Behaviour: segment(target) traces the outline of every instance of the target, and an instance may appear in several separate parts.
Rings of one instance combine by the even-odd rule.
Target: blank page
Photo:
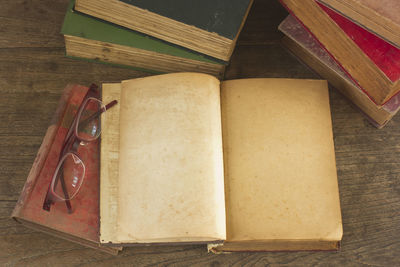
[[[122,82],[120,109],[120,141],[118,195],[118,219],[117,238],[120,243],[143,242],[191,242],[221,240],[226,238],[223,165],[219,81],[212,76],[192,73],[178,73],[135,79]]]
[[[326,81],[286,79],[243,79],[223,82],[221,94],[224,152],[227,216],[227,241],[268,240],[340,240],[342,235],[342,228],[330,110],[327,85]]]

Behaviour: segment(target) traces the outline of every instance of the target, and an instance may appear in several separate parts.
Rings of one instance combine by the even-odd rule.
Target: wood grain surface
[[[150,75],[142,72],[64,58],[64,46],[63,39],[59,32],[68,0],[0,0],[0,135],[0,266],[7,266],[126,266],[158,265],[163,266],[262,266],[266,265],[323,266],[400,266],[400,116],[396,116],[384,129],[378,130],[369,124],[364,118],[344,97],[334,90],[330,90],[330,96],[344,231],[341,252],[241,253],[221,255],[207,254],[205,246],[173,246],[126,248],[116,257],[31,230],[17,224],[9,218],[11,214],[63,89],[67,83],[79,83],[87,86],[92,82],[118,81],[125,79]],[[277,25],[288,15],[276,0],[256,0],[241,35],[226,74],[226,79],[262,77],[318,78],[310,69],[303,65],[280,45],[281,34],[277,30]]]

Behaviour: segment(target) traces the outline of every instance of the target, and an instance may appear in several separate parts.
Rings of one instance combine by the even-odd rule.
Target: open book
[[[245,79],[220,82],[210,75],[193,73],[176,73],[129,80],[114,84],[103,84],[103,101],[118,100],[120,104],[106,112],[102,122],[100,208],[100,239],[102,243],[113,245],[131,245],[161,243],[209,243],[214,251],[312,250],[333,250],[338,248],[342,235],[342,227],[327,82],[318,80],[278,79]]]

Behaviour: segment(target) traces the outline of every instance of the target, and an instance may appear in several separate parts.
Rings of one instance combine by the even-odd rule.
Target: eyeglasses
[[[112,101],[104,106],[99,99],[99,94],[97,90],[97,85],[92,84],[79,107],[75,117],[71,125],[65,138],[57,166],[47,192],[43,205],[44,210],[49,211],[52,204],[59,201],[65,201],[69,213],[72,213],[71,200],[77,195],[85,177],[86,168],[84,163],[78,153],[78,149],[80,146],[96,140],[99,136],[101,131],[100,118],[102,113],[116,104],[116,100]]]

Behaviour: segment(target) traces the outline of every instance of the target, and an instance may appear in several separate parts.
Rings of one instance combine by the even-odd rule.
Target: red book
[[[400,79],[400,49],[374,34],[361,27],[346,17],[343,16],[332,9],[318,2],[319,5],[329,16],[364,52],[385,74],[391,81],[395,82]]]
[[[119,248],[101,247],[99,244],[99,140],[86,144],[79,152],[84,160],[86,171],[85,178],[78,194],[71,201],[73,212],[69,214],[64,202],[57,202],[52,206],[50,211],[43,210],[43,203],[57,165],[66,134],[82,101],[89,88],[78,85],[68,85],[64,91],[50,126],[47,131],[12,215],[15,220],[28,227],[36,229],[47,233],[53,235],[113,254],[118,254]]]
[[[375,34],[400,48],[400,1],[398,0],[317,0],[342,14],[370,32]]]
[[[366,30],[340,14],[315,0],[280,0],[281,2],[315,38],[341,67],[346,73],[368,96],[376,105],[383,105],[400,92],[400,49],[397,47]]]
[[[400,95],[398,94],[385,104],[379,107],[368,98],[368,97],[350,78],[327,52],[315,39],[293,16],[289,15],[277,28],[286,35],[283,40],[283,44],[302,61],[314,70],[318,74],[336,88],[357,106],[372,124],[379,128],[383,127],[400,109]]]

